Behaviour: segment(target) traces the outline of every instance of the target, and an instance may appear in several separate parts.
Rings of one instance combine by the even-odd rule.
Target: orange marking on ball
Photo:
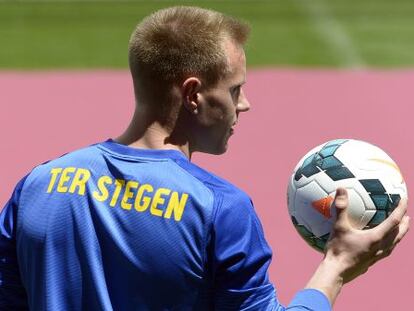
[[[328,219],[332,217],[331,216],[330,208],[333,201],[333,199],[330,195],[326,197],[312,202],[312,207],[314,208],[326,218]]]

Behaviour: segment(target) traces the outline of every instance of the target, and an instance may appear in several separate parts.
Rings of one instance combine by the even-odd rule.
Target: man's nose
[[[239,99],[237,107],[237,110],[241,112],[245,112],[249,110],[250,108],[250,104],[247,98],[244,93],[243,88],[240,92]]]

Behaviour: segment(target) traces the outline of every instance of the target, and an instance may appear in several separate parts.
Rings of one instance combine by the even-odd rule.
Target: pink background
[[[270,271],[271,278],[276,285],[279,298],[286,304],[298,289],[303,287],[321,259],[321,255],[307,246],[300,238],[291,224],[286,205],[286,190],[288,177],[298,160],[312,147],[333,138],[353,138],[365,140],[381,147],[391,155],[401,168],[409,188],[414,182],[412,163],[414,156],[413,91],[414,71],[338,71],[250,70],[245,91],[252,105],[250,113],[242,114],[228,152],[220,157],[196,154],[193,161],[228,179],[248,192],[252,197],[275,255]],[[17,181],[38,164],[74,149],[118,135],[129,122],[134,103],[131,81],[126,71],[69,72],[0,72],[0,127],[3,139],[0,149],[0,205],[4,205]],[[407,310],[411,308],[414,283],[414,271],[409,265],[414,263],[413,236],[410,232],[390,257],[371,268],[369,272],[345,287],[335,306],[335,310],[342,311],[354,310],[375,311],[400,309]]]

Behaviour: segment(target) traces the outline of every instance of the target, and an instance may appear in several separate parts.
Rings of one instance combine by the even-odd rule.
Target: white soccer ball
[[[299,161],[289,181],[288,190],[288,203],[289,213],[296,229],[309,245],[318,250],[323,251],[336,217],[336,212],[331,206],[335,196],[335,192],[338,187],[347,188],[349,200],[348,216],[353,226],[359,229],[371,228],[384,221],[398,204],[401,198],[407,198],[407,189],[402,175],[397,165],[382,149],[366,142],[350,139],[337,139],[320,145],[311,150]]]

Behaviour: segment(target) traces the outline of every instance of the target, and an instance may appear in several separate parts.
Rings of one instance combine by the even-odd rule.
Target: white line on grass
[[[358,52],[352,40],[340,23],[333,17],[328,8],[321,0],[297,0],[298,5],[304,10],[311,20],[316,30],[330,46],[338,57],[342,66],[354,68],[361,68],[365,67],[366,63]]]

